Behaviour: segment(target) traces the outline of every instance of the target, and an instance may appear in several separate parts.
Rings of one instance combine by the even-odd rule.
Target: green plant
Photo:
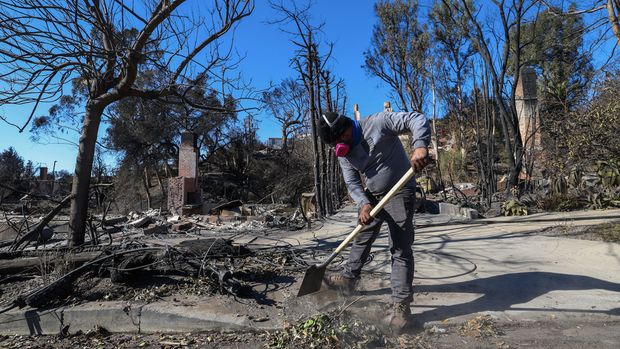
[[[436,187],[437,187],[435,182],[432,178],[424,176],[424,177],[419,178],[415,178],[419,186],[427,193],[435,191]]]
[[[600,180],[604,187],[610,188],[620,186],[620,160],[610,160],[608,161],[597,161],[597,175],[600,179]]]
[[[523,216],[528,215],[528,207],[515,199],[505,200],[501,205],[501,212],[506,216]]]
[[[339,342],[338,334],[343,333],[347,331],[347,326],[342,326],[336,328],[329,317],[324,314],[320,314],[301,321],[297,325],[288,327],[271,335],[270,340],[266,346],[269,348],[289,348],[304,347],[319,348],[332,347]]]
[[[461,181],[470,179],[465,169],[465,165],[460,151],[456,150],[452,150],[448,151],[442,151],[440,156],[441,161],[439,163],[441,172],[444,179],[445,180]]]

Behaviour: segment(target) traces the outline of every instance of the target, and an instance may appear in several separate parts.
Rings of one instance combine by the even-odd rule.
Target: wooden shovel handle
[[[370,214],[373,218],[382,210],[385,205],[414,175],[414,171],[411,167],[406,173],[390,190],[379,202],[371,211]],[[334,255],[339,253],[356,237],[359,232],[363,229],[364,225],[358,224],[356,228],[348,235],[346,239],[341,242],[334,252]]]

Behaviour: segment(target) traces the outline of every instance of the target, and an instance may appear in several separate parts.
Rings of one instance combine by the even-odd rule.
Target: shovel
[[[298,297],[317,292],[320,290],[327,265],[332,262],[335,257],[352,241],[363,228],[364,224],[358,224],[357,226],[335,250],[326,260],[319,264],[316,264],[309,267],[306,272],[298,293]],[[414,173],[413,167],[408,170],[408,171],[392,188],[379,202],[371,211],[370,214],[373,218],[381,211],[386,203],[413,177]]]

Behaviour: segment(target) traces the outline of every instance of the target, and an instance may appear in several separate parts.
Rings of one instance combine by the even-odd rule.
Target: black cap
[[[319,117],[319,128],[318,132],[321,139],[324,143],[332,144],[334,140],[339,138],[342,133],[346,131],[346,130],[352,123],[351,119],[350,119],[344,115],[333,112],[326,112]]]

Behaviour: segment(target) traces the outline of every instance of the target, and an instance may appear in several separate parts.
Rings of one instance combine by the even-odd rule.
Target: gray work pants
[[[356,278],[360,276],[361,270],[369,255],[373,243],[376,239],[384,222],[388,223],[389,233],[389,243],[391,255],[391,278],[392,298],[393,302],[411,302],[413,297],[412,282],[413,282],[414,264],[412,248],[414,237],[413,215],[414,211],[415,190],[411,188],[403,188],[388,202],[371,223],[364,228],[355,239],[350,250],[348,261],[345,265],[342,275],[348,278]],[[379,201],[367,193],[374,206]]]

